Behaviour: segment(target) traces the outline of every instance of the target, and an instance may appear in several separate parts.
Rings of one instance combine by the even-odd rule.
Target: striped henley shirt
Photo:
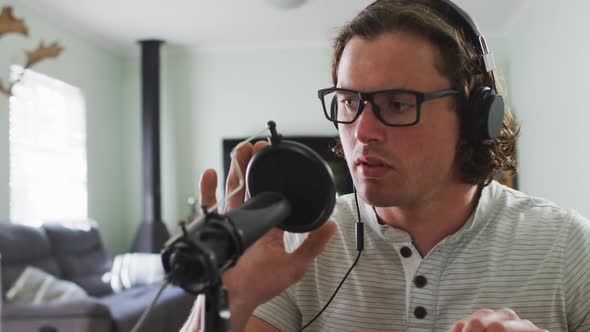
[[[539,327],[553,332],[566,331],[590,331],[590,222],[574,211],[562,209],[547,200],[531,197],[494,182],[483,189],[478,206],[471,217],[460,230],[441,241],[424,258],[419,255],[408,233],[379,223],[372,207],[360,202],[360,212],[365,224],[365,248],[358,263],[328,308],[306,331],[447,331],[457,321],[482,308],[496,309],[511,308],[522,318],[529,320]],[[257,308],[254,314],[284,332],[297,331],[318,313],[330,297],[356,257],[355,228],[357,214],[353,195],[339,197],[332,219],[338,224],[338,229],[320,256],[314,261],[301,280],[267,303]],[[301,234],[285,234],[286,245],[290,251],[301,241]]]

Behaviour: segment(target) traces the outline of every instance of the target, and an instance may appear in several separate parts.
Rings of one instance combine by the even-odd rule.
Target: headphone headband
[[[445,5],[440,8],[444,16],[460,24],[464,33],[475,50],[477,54],[478,62],[477,64],[483,73],[489,73],[491,76],[492,89],[496,90],[495,81],[493,71],[496,67],[495,60],[492,52],[488,48],[485,38],[478,28],[476,24],[470,16],[465,11],[450,0],[430,0],[433,1],[440,1]]]

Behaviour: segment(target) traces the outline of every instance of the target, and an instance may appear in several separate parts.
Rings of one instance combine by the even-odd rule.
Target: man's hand
[[[481,309],[469,316],[455,323],[449,332],[545,332],[547,331],[537,327],[530,321],[522,319],[511,309],[501,309],[496,311],[488,309]]]
[[[307,238],[298,249],[291,253],[287,253],[284,248],[283,237],[283,231],[277,228],[272,229],[263,236],[244,252],[235,266],[224,273],[222,278],[224,284],[228,291],[230,305],[232,329],[236,331],[242,331],[249,317],[257,306],[268,301],[299,280],[304,274],[313,259],[321,253],[330,238],[335,233],[336,224],[330,221],[308,234]],[[214,170],[208,169],[203,173],[200,183],[200,191],[201,205],[211,206],[216,203],[217,176]],[[248,144],[237,150],[236,159],[243,175],[248,163],[254,154],[266,146],[267,142],[259,142],[254,145]],[[243,203],[245,198],[245,187],[237,194],[228,199],[225,212],[237,207]],[[226,193],[229,193],[238,186],[239,181],[232,162],[232,166],[226,182]],[[199,323],[190,324],[199,313],[194,311],[185,326],[187,331],[195,330]]]

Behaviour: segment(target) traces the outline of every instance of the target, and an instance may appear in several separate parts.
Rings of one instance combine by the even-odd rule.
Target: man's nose
[[[375,113],[375,105],[371,102],[367,101],[363,101],[361,112],[355,122],[355,137],[360,141],[364,143],[368,143],[372,141],[381,141],[383,137],[384,130],[386,126],[378,119]]]

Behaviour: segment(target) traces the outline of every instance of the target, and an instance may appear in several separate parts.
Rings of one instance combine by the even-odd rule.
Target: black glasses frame
[[[323,106],[325,117],[330,121],[334,123],[349,124],[355,122],[365,108],[364,107],[366,102],[370,103],[374,114],[384,125],[392,127],[402,127],[415,125],[420,121],[421,115],[421,107],[422,103],[427,101],[452,95],[458,95],[459,91],[452,89],[440,90],[426,93],[413,90],[401,89],[382,90],[373,92],[365,93],[359,91],[348,89],[331,87],[324,89],[318,90],[318,96]],[[415,95],[417,103],[416,108],[417,113],[415,122],[404,124],[391,124],[385,121],[381,115],[381,111],[372,98],[377,94],[384,93],[386,92],[391,93],[405,93]],[[333,118],[334,116],[333,103],[329,106],[329,111],[325,104],[324,96],[334,92],[345,92],[355,94],[360,98],[359,106],[353,119],[349,121],[339,121]]]

